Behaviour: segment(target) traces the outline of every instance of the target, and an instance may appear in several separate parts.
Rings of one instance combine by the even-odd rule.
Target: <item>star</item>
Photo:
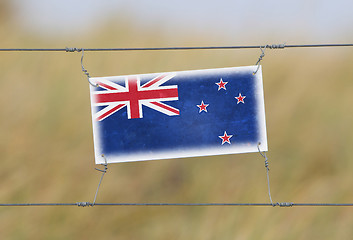
[[[246,96],[242,96],[240,92],[238,97],[234,97],[237,99],[237,104],[241,103],[240,102],[244,103],[244,98],[245,100]]]
[[[226,131],[225,131],[223,136],[220,136],[218,137],[222,139],[222,145],[227,142],[228,144],[232,144],[231,143],[229,139],[234,135],[227,135]]]
[[[220,82],[214,84],[218,85],[218,91],[223,88],[225,91],[226,89],[225,85],[229,82],[223,82],[222,78],[221,77]]]
[[[207,109],[206,108],[210,105],[208,104],[204,104],[203,100],[202,99],[201,105],[198,105],[196,106],[200,108],[199,113],[201,113],[203,111],[207,112]]]

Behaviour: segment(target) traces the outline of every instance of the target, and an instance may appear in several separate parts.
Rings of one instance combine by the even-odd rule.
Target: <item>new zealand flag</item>
[[[267,151],[267,145],[263,89],[261,69],[254,75],[256,66],[243,67],[188,71],[152,74],[91,78],[91,81],[99,85],[99,87],[91,87],[91,100],[96,164],[105,163],[104,156],[108,163],[147,160],[241,153],[258,151],[257,146],[261,142],[261,151]]]

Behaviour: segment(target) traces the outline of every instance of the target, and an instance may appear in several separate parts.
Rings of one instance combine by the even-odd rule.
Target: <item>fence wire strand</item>
[[[35,207],[64,206],[91,207],[98,206],[113,206],[117,207],[130,206],[141,206],[160,207],[164,206],[175,207],[191,207],[195,206],[204,207],[216,206],[223,207],[284,207],[353,207],[353,203],[300,203],[284,202],[280,203],[278,202],[273,204],[269,203],[101,203],[79,202],[74,203],[4,203],[0,204],[0,207]]]
[[[5,52],[37,52],[35,51],[42,52],[65,52],[98,51],[162,51],[185,50],[212,50],[243,49],[257,49],[261,48],[272,49],[298,48],[309,48],[332,47],[353,47],[353,43],[343,43],[339,44],[335,43],[331,43],[329,44],[280,44],[258,45],[249,45],[227,46],[205,46],[183,47],[143,47],[121,48],[68,48],[70,47],[62,48],[0,48],[0,51]]]

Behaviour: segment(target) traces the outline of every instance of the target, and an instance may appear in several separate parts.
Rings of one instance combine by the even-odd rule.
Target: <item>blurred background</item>
[[[0,48],[63,48],[68,47],[89,48],[194,46],[291,44],[352,43],[353,2],[348,0],[248,1],[136,1],[0,0]],[[0,180],[0,203],[65,202],[92,201],[101,175],[95,170],[89,94],[89,85],[81,70],[80,53],[50,52],[0,52],[1,88],[0,149],[1,157]],[[262,63],[264,84],[272,197],[275,202],[304,202],[353,203],[353,163],[352,159],[353,131],[352,97],[353,87],[353,47],[331,48],[268,50]],[[353,210],[348,207],[296,207],[290,208],[250,207],[0,207],[0,239],[350,239],[353,234]],[[259,153],[212,157],[111,164],[101,186],[97,202],[260,202],[269,202],[264,161]],[[255,50],[220,50],[141,52],[85,52],[84,66],[92,76],[104,76],[255,65],[261,51]]]

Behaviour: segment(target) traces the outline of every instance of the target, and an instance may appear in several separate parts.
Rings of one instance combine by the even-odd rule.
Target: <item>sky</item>
[[[251,39],[260,39],[264,36],[275,39],[279,42],[289,42],[293,39],[305,39],[314,43],[333,42],[352,42],[353,16],[352,12],[353,6],[353,0],[298,0],[294,1],[276,0],[258,1],[254,0],[240,1],[219,0],[215,1],[205,0],[180,0],[176,1],[148,0],[84,0],[12,0],[11,3],[15,11],[15,15],[18,25],[26,30],[44,35],[49,34],[79,34],[104,24],[110,19],[119,19],[119,16],[123,16],[142,29],[146,29],[158,27],[168,36],[173,37],[174,34],[181,32],[188,32],[214,35],[215,39],[219,36],[220,41],[237,41],[242,42]]]

